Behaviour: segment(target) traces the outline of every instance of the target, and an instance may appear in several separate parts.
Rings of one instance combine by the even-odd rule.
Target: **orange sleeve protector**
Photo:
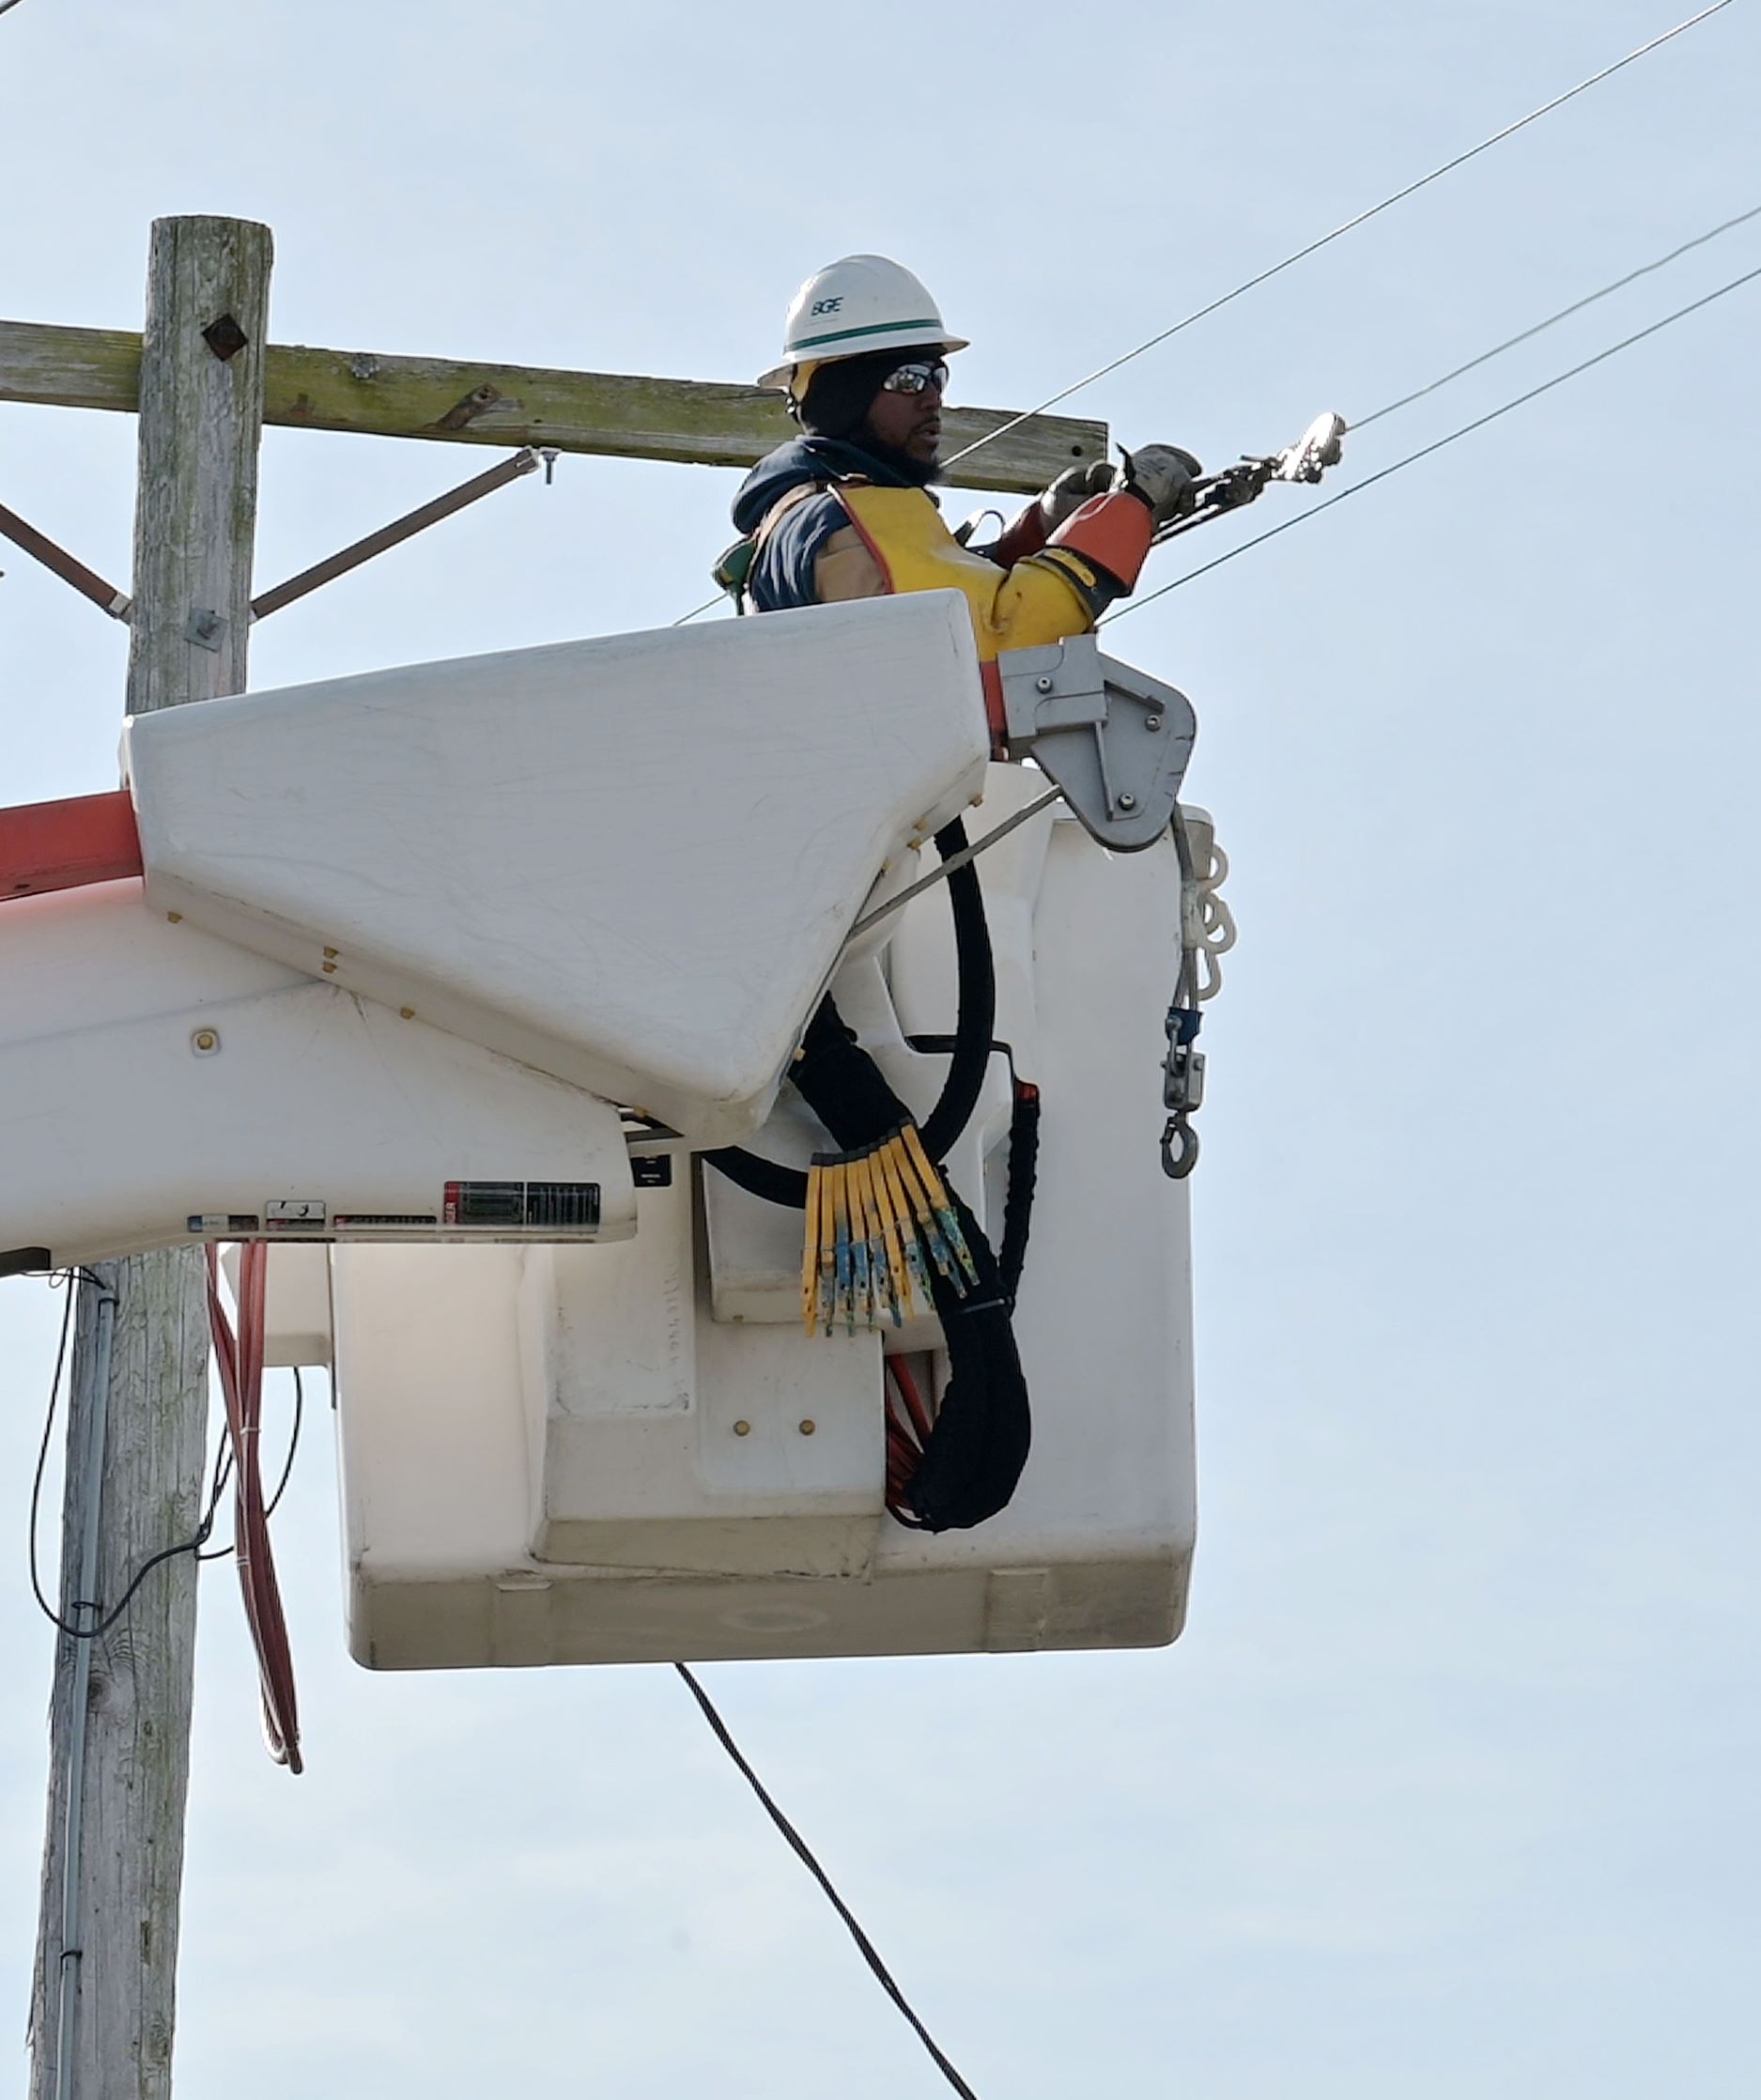
[[[1128,594],[1135,586],[1151,545],[1154,523],[1149,505],[1130,490],[1120,490],[1088,500],[1049,536],[1048,548],[1063,548],[1082,556],[1108,573]]]

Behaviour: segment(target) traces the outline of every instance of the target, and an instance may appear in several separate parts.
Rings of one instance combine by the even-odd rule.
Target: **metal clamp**
[[[1347,425],[1343,416],[1330,410],[1315,418],[1294,444],[1272,456],[1244,456],[1237,463],[1193,483],[1193,507],[1157,529],[1153,543],[1158,545],[1253,502],[1274,482],[1318,484],[1327,469],[1339,463]]]

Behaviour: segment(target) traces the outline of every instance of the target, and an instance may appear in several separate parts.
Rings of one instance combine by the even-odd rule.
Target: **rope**
[[[1061,799],[1064,791],[1055,786],[1011,816],[975,842],[948,857],[940,865],[901,890],[857,921],[846,938],[846,944],[924,891],[956,872],[1020,826]]]
[[[1015,415],[942,463],[943,471],[1031,418],[1041,414],[1226,306],[1472,160],[1723,9],[1732,0],[1714,0],[1712,4],[1505,127],[1307,243],[1120,355],[1025,411]]]
[[[1761,276],[1761,267],[1746,272],[1585,360],[1357,482],[1349,487],[1244,542],[1144,596],[1105,615],[1099,625],[1110,625],[1244,553],[1315,517],[1350,498],[1489,425]]]

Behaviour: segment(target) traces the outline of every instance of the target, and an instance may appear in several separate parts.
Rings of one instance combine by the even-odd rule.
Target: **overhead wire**
[[[1402,395],[1366,415],[1352,418],[1349,426],[1354,434],[1392,413],[1435,393],[1472,371],[1620,290],[1761,215],[1759,204],[1675,247],[1663,255],[1634,269],[1497,344],[1419,388]]]
[[[756,1796],[773,1824],[810,1872],[847,1928],[873,1974],[912,2029],[950,2086],[965,2100],[977,2100],[977,2095],[935,2041],[889,1972],[869,1937],[804,1840],[765,1788],[695,1675],[683,1662],[673,1664],[716,1737]]]
[[[1732,5],[1732,0],[1715,0],[1708,6],[1506,126],[1308,242],[1059,391],[998,425],[944,462],[944,471],[1023,424],[1062,402],[1230,303],[1499,144]]]
[[[939,464],[941,474],[990,443],[1056,406],[1228,305],[1630,66],[1727,8],[1733,0],[1715,1],[1508,124],[1178,319],[1174,323],[1025,410],[1012,415]],[[1612,285],[1413,394],[1356,421],[1357,429],[1440,387],[1494,355],[1708,240],[1754,215],[1747,212]],[[719,593],[672,622],[675,627],[689,624],[723,602]]]
[[[1155,590],[1106,614],[1099,624],[1104,625],[1129,615],[1201,576],[1302,524],[1548,393],[1761,276],[1761,266],[1729,281],[1691,302],[1374,472],[1309,508],[1243,542]]]

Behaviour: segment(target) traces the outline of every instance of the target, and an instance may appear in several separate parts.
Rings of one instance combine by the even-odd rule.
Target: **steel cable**
[[[1226,306],[1467,162],[1728,7],[1733,0],[1714,0],[1712,4],[1417,178],[1283,257],[1134,347],[985,434],[943,463],[944,471],[1027,421],[1041,414]]]
[[[1761,276],[1758,266],[1482,415],[1475,418],[1299,514],[1245,541],[1151,593],[1105,615],[1099,625],[1108,625],[1258,546],[1316,517],[1336,505],[1499,419]]]
[[[1519,332],[1426,385],[1402,395],[1368,414],[1352,419],[1349,426],[1352,433],[1436,392],[1511,348],[1532,339],[1559,323],[1735,228],[1761,216],[1761,205],[1757,205],[1681,244]]]

